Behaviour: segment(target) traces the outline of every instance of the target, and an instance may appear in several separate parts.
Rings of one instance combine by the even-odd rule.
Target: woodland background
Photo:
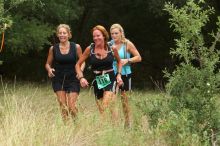
[[[0,70],[4,78],[12,79],[17,78],[17,80],[39,81],[44,82],[48,80],[44,67],[49,47],[57,42],[57,39],[55,35],[56,26],[61,23],[66,23],[71,26],[73,38],[70,40],[80,44],[83,50],[92,42],[91,28],[99,24],[105,26],[108,31],[112,23],[120,23],[124,28],[126,37],[134,43],[139,51],[143,59],[143,62],[133,65],[134,77],[134,86],[142,89],[155,87],[155,84],[162,87],[165,82],[163,71],[165,69],[172,71],[178,63],[177,59],[173,58],[169,55],[169,49],[175,47],[174,38],[178,38],[178,34],[174,33],[170,27],[168,20],[170,16],[168,14],[164,9],[165,0],[107,0],[98,0],[94,1],[86,0],[25,0],[18,1],[12,0],[1,0],[1,16],[5,17],[0,20],[1,24],[6,23],[10,24],[9,28],[5,30],[5,40],[3,48],[0,54],[0,59],[4,63],[0,66]],[[206,32],[215,31],[216,27],[215,23],[218,15],[220,14],[220,0],[208,0],[206,4],[215,8],[215,14],[212,15],[210,21],[203,31]],[[170,1],[178,7],[183,6],[186,2],[186,0],[172,0]],[[207,42],[211,41],[207,35]]]

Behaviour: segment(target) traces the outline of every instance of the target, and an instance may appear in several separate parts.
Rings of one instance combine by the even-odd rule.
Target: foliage
[[[165,10],[168,11],[171,16],[169,20],[171,25],[170,26],[175,30],[173,31],[177,33],[181,36],[175,40],[177,48],[171,50],[170,54],[177,57],[182,61],[171,74],[165,71],[165,76],[170,80],[166,86],[167,91],[173,96],[170,107],[177,114],[179,114],[186,110],[189,113],[186,117],[187,120],[191,121],[190,128],[194,133],[198,132],[201,136],[205,131],[211,134],[211,129],[215,130],[220,128],[219,117],[220,115],[216,116],[217,111],[215,94],[219,93],[220,81],[220,73],[216,65],[219,63],[219,52],[215,47],[220,40],[219,36],[220,30],[219,20],[217,23],[218,28],[216,33],[212,33],[211,35],[214,41],[210,47],[207,47],[204,38],[203,28],[207,25],[210,15],[214,13],[214,9],[206,6],[204,1],[200,0],[197,4],[194,0],[188,0],[185,6],[178,8],[170,3],[166,3]]]
[[[168,105],[169,105],[169,101],[170,99],[166,96],[162,94],[158,94],[157,96],[154,95],[144,99],[142,98],[138,99],[135,101],[136,105],[141,112],[145,115],[149,117],[149,122],[151,126],[156,127],[158,124],[159,120],[165,118],[167,114],[168,114],[170,109]]]
[[[12,22],[11,15],[7,12],[11,9],[26,1],[29,1],[27,0],[10,0],[5,2],[4,0],[0,0],[0,28],[1,28],[0,32],[4,31],[8,28],[6,27],[11,27],[13,20]],[[32,0],[30,1],[34,1],[36,0]]]
[[[135,121],[142,119],[143,117],[147,117],[147,121],[148,122],[144,121],[141,126],[140,123],[136,123],[136,127],[140,127],[144,130],[142,131],[149,131],[152,135],[149,136],[154,136],[159,139],[158,140],[159,144],[157,145],[189,145],[198,146],[202,145],[206,146],[210,145],[209,140],[209,136],[206,131],[201,133],[203,134],[201,135],[197,133],[199,132],[193,131],[192,132],[192,128],[194,125],[193,120],[190,119],[191,113],[189,109],[185,109],[177,113],[170,108],[170,101],[173,97],[169,97],[166,93],[161,93],[148,91],[147,94],[141,94],[144,92],[139,92],[139,95],[135,94],[136,95],[132,95],[133,99],[131,103],[135,103],[135,107],[139,110],[134,111],[140,116],[135,115]],[[166,143],[167,144],[161,144],[165,139]]]
[[[79,19],[79,18],[82,14],[83,6],[82,8],[79,4],[79,0],[64,0],[66,1],[61,0],[57,0],[55,4],[53,0],[47,1],[49,0],[45,1],[44,11],[47,17],[51,19],[49,20],[52,22],[54,21],[60,23],[66,23],[71,25],[71,23]]]
[[[32,52],[39,52],[44,49],[45,46],[51,45],[50,37],[53,37],[56,26],[60,23],[64,23],[71,24],[72,20],[77,20],[81,12],[81,7],[79,7],[77,0],[73,1],[60,1],[54,2],[54,1],[26,0],[22,0],[23,3],[19,5],[14,1],[4,3],[5,7],[8,7],[8,15],[12,15],[11,20],[14,24],[12,28],[7,32],[5,45],[7,51],[16,54],[26,54]],[[12,36],[8,38],[7,36]],[[53,43],[55,43],[53,39]],[[13,9],[10,8],[13,7]]]
[[[209,138],[206,132],[203,133],[203,136],[201,136],[196,132],[191,130],[191,128],[193,124],[193,122],[188,118],[191,113],[187,110],[183,110],[183,111],[179,113],[175,113],[174,111],[170,111],[166,116],[166,118],[160,120],[157,126],[157,128],[164,132],[166,134],[165,138],[167,142],[170,145],[198,145],[209,146]]]
[[[149,77],[150,76],[155,81],[162,83],[165,81],[161,71],[164,67],[168,67],[169,70],[172,70],[176,62],[169,56],[169,48],[174,46],[173,39],[177,33],[173,33],[169,27],[168,21],[166,12],[162,10],[165,0],[126,0],[128,1],[120,0],[99,0],[95,1],[87,0],[27,0],[18,0],[22,3],[16,4],[10,3],[17,0],[5,0],[1,2],[4,6],[4,16],[8,16],[13,24],[10,31],[6,31],[5,38],[6,41],[4,47],[3,52],[0,57],[0,60],[4,60],[4,63],[9,60],[13,60],[15,53],[18,53],[17,49],[10,49],[13,44],[7,41],[9,39],[19,39],[15,41],[21,42],[18,37],[13,38],[15,34],[19,34],[24,35],[17,27],[16,25],[23,25],[24,21],[30,21],[30,23],[36,22],[40,25],[46,25],[50,27],[46,31],[51,28],[55,30],[56,26],[61,23],[65,23],[69,24],[72,30],[73,37],[71,40],[80,44],[83,50],[91,43],[92,39],[90,31],[92,27],[98,24],[104,25],[109,32],[110,25],[114,23],[119,23],[123,26],[127,38],[133,42],[142,56],[143,61],[133,66],[133,69],[135,81],[134,80],[135,87],[142,88],[152,88],[154,85]],[[24,46],[19,50],[23,50],[20,55],[25,58],[26,54],[33,53],[32,58],[39,59],[39,56],[43,56],[44,62],[47,55],[49,46],[47,45],[48,41],[53,44],[57,42],[57,38],[52,33],[48,40],[45,40],[45,44],[39,46],[44,48],[41,52],[39,48],[30,49],[28,45]],[[182,6],[187,0],[169,0],[178,6]],[[0,68],[6,76],[12,73],[15,75],[19,75],[16,69],[15,72],[6,72],[6,70]],[[209,2],[218,8],[216,3],[220,0],[209,0]],[[41,66],[38,70],[45,71],[41,64],[36,64],[36,66]],[[19,64],[26,64],[26,62],[19,62],[22,60],[15,60]],[[20,68],[21,65],[17,66],[12,62],[13,66],[16,66],[15,68]],[[137,75],[138,72],[143,72],[142,76]],[[14,54],[8,53],[9,49],[11,53],[15,50]],[[29,31],[30,35],[33,36],[32,31]],[[7,71],[10,71],[11,66],[8,67]],[[24,76],[19,76],[19,78],[27,78]],[[23,21],[17,21],[19,17]],[[36,80],[41,80],[43,75],[42,76]],[[140,82],[144,79],[147,82]],[[30,74],[28,78],[33,78]],[[27,27],[33,27],[32,25],[26,26]]]
[[[8,51],[10,51],[14,54],[24,54],[31,51],[38,51],[42,50],[44,45],[46,44],[50,45],[50,43],[48,40],[48,39],[54,31],[47,23],[43,24],[38,20],[35,19],[29,20],[22,18],[22,16],[15,15],[14,20],[14,26],[6,33],[10,36],[14,36],[12,37],[8,37],[6,41],[6,45],[9,46],[10,46]]]
[[[7,11],[15,6],[16,6],[25,1],[27,0],[15,0],[7,1],[8,5],[8,9],[4,9],[6,8],[6,4],[5,1],[1,0],[0,1],[0,33],[3,33],[2,40],[3,42],[4,40],[4,32],[7,28],[11,27],[12,23],[12,22],[11,18],[9,14],[7,14]],[[2,65],[3,61],[1,59],[0,61],[0,65]],[[4,43],[1,43],[1,48],[3,44]],[[1,49],[0,52],[2,51]]]
[[[25,18],[27,19],[31,19],[33,18],[38,19],[41,23],[46,22],[52,25],[56,26],[61,23],[66,23],[70,25],[76,20],[78,20],[81,15],[82,11],[82,7],[79,4],[79,0],[64,0],[66,1],[60,0],[55,0],[57,1],[51,0],[41,0],[37,3],[30,1],[28,1],[19,6],[14,9],[10,11],[13,14],[17,14],[21,15]]]

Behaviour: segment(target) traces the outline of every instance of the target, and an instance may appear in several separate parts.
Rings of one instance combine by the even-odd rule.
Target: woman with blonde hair
[[[108,33],[104,27],[100,25],[98,25],[94,27],[93,26],[92,33],[94,43],[87,47],[78,61],[76,65],[76,71],[77,73],[82,87],[87,87],[89,84],[80,68],[83,62],[88,58],[90,58],[90,66],[91,64],[94,80],[92,84],[94,88],[94,93],[96,98],[96,102],[99,110],[103,118],[104,116],[105,118],[104,113],[108,107],[110,110],[112,114],[112,118],[115,119],[117,118],[117,114],[111,106],[115,101],[116,99],[114,91],[116,83],[116,82],[120,84],[122,83],[121,76],[121,64],[120,59],[118,53],[115,49],[110,47],[107,42],[108,42],[109,37]],[[113,69],[113,61],[115,57],[116,59],[117,73],[116,78]]]
[[[123,110],[125,118],[125,127],[130,127],[131,125],[131,116],[129,104],[128,99],[127,91],[130,91],[131,89],[131,79],[132,73],[131,68],[131,64],[138,62],[141,62],[142,59],[139,53],[134,44],[125,37],[124,30],[120,24],[113,24],[110,29],[111,37],[112,38],[111,42],[116,48],[121,59],[122,67],[122,71],[121,71],[123,83],[125,83],[123,85],[118,88],[121,90],[121,98]],[[113,63],[115,73],[117,73],[117,71],[116,62]]]
[[[70,115],[74,117],[76,116],[78,110],[76,106],[76,102],[80,91],[80,86],[79,81],[76,77],[75,65],[77,61],[77,58],[81,57],[82,53],[82,49],[81,49],[80,45],[73,42],[68,41],[72,36],[71,31],[69,25],[65,24],[60,24],[57,28],[56,34],[59,39],[59,43],[56,44],[50,47],[45,67],[48,73],[48,75],[52,80],[52,85],[53,89],[57,96],[59,104],[60,104],[62,116],[63,120],[66,121]]]

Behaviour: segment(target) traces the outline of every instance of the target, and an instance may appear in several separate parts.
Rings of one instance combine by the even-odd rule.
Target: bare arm
[[[114,46],[112,47],[114,54],[114,56],[117,62],[117,70],[118,72],[116,77],[118,85],[120,86],[124,83],[123,82],[121,78],[121,75],[122,65],[120,57],[116,48]]]
[[[53,68],[51,68],[52,63],[54,58],[53,57],[53,46],[51,46],[49,50],[47,60],[45,66],[46,69],[48,73],[48,76],[51,77],[56,76],[53,74],[53,70],[54,71],[56,70]]]
[[[122,67],[121,60],[117,50],[114,46],[113,48],[114,56],[117,62],[117,70],[120,74],[121,73]]]
[[[78,78],[82,87],[87,87],[89,85],[88,81],[84,78],[83,71],[81,69],[82,65],[89,56],[90,54],[90,47],[87,47],[83,53],[80,57],[78,61],[77,62],[75,67]]]
[[[82,55],[82,50],[80,45],[78,44],[76,44],[77,51],[77,55],[79,59]],[[81,70],[84,71],[85,66],[85,62],[83,62],[81,66]]]
[[[133,57],[128,60],[126,60],[130,63],[132,63],[141,62],[142,60],[141,56],[138,51],[134,44],[130,41],[128,41],[127,44],[127,48],[128,50],[127,51],[132,54]]]
[[[90,52],[90,48],[88,46],[86,49],[80,57],[76,64],[75,68],[76,70],[77,75],[78,73],[79,78],[83,77],[83,73],[81,69],[82,65],[89,56]]]

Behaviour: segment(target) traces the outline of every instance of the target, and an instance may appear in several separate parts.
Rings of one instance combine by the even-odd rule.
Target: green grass
[[[118,124],[115,125],[108,121],[106,122],[102,122],[94,99],[93,93],[83,89],[79,97],[78,104],[79,112],[77,120],[67,122],[69,123],[64,124],[60,115],[59,106],[50,84],[37,84],[20,82],[18,83],[12,83],[2,82],[0,90],[0,146],[161,146],[172,145],[167,140],[166,130],[162,129],[158,126],[154,127],[150,126],[148,116],[141,111],[135,101],[147,101],[150,107],[150,101],[157,98],[164,97],[163,93],[148,91],[134,91],[130,97],[130,103],[132,110],[133,123],[131,129],[124,129],[124,122],[120,98],[118,98],[117,105],[119,112],[119,119]],[[188,143],[182,139],[186,145],[192,141],[188,135]],[[199,141],[194,141],[193,145],[200,145]]]

